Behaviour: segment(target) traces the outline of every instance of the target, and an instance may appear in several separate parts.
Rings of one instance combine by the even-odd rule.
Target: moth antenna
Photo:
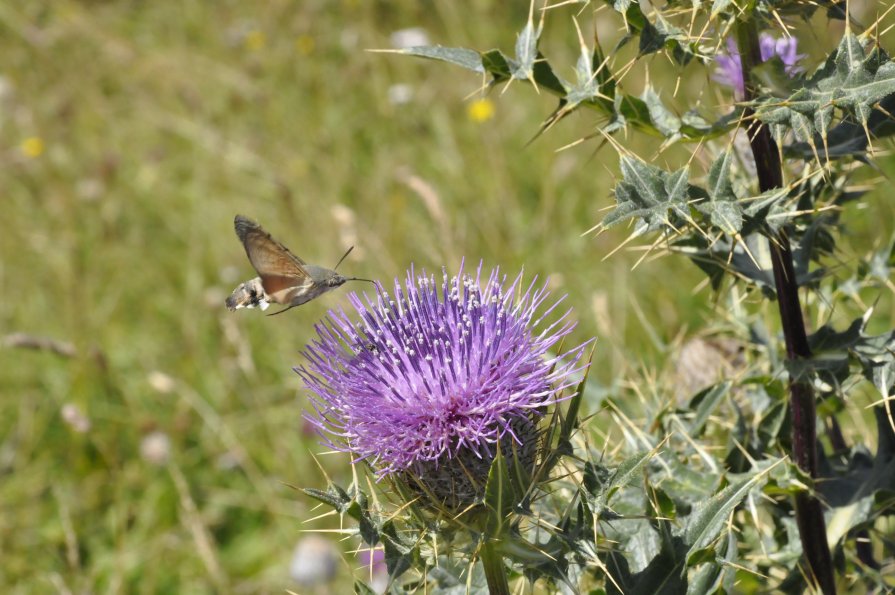
[[[355,246],[351,246],[341,258],[335,266],[333,270],[337,270],[339,265],[340,265],[351,252]]]

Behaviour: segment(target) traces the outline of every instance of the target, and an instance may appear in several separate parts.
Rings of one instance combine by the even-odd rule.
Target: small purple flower
[[[359,552],[358,557],[361,567],[364,571],[370,584],[368,586],[376,593],[385,593],[388,587],[389,581],[387,565],[385,559],[385,554],[383,549],[379,549],[371,550],[367,549]]]
[[[371,550],[370,548],[359,552],[358,558],[362,568],[369,568],[372,574],[377,574],[387,571],[385,560],[384,550],[380,549]]]
[[[342,311],[330,311],[328,318],[316,327],[318,336],[304,352],[308,364],[296,369],[313,395],[311,401],[317,415],[309,417],[330,448],[351,453],[370,464],[380,477],[396,474],[451,505],[466,504],[480,494],[499,440],[503,452],[520,454],[529,464],[534,460],[538,439],[537,424],[546,406],[555,402],[560,391],[574,385],[583,344],[558,357],[549,351],[575,327],[564,314],[536,334],[534,329],[562,300],[553,303],[536,319],[537,311],[549,296],[545,286],[536,289],[534,282],[523,292],[521,275],[507,287],[496,269],[482,285],[481,264],[474,277],[463,274],[450,278],[445,270],[440,288],[433,277],[408,271],[404,289],[396,278],[394,299],[382,290],[375,300],[351,294],[349,298],[361,321],[355,323]]]
[[[785,65],[785,72],[792,77],[803,70],[797,63],[805,56],[796,52],[798,43],[796,37],[785,37],[777,39],[768,33],[761,33],[759,43],[762,63],[777,55]],[[743,77],[741,57],[734,39],[728,37],[727,42],[728,53],[716,56],[717,66],[713,78],[717,81],[734,89],[737,99],[742,99],[745,95],[745,86]]]

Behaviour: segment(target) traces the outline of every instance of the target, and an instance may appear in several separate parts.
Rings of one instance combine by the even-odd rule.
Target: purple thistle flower
[[[393,298],[381,290],[375,301],[352,294],[349,298],[361,321],[355,323],[341,310],[332,312],[316,328],[318,336],[304,352],[308,364],[296,369],[313,395],[311,401],[317,415],[308,416],[330,448],[351,453],[370,464],[380,477],[396,473],[451,505],[467,504],[480,494],[499,440],[502,450],[533,464],[538,441],[537,422],[563,389],[574,385],[583,344],[558,357],[548,353],[575,325],[567,320],[568,311],[535,335],[534,329],[562,300],[553,303],[536,319],[537,311],[549,296],[545,286],[536,289],[534,281],[523,293],[521,275],[504,289],[506,278],[495,269],[483,285],[480,265],[474,277],[461,274],[450,279],[445,270],[440,288],[433,277],[408,271],[404,289],[396,278]]]
[[[803,69],[797,64],[806,55],[797,53],[798,40],[794,37],[783,37],[778,39],[768,33],[761,33],[759,40],[759,44],[762,62],[770,60],[774,56],[779,56],[785,66],[785,72],[790,76],[800,73]],[[734,39],[727,38],[727,54],[721,54],[715,57],[717,65],[713,78],[717,81],[734,89],[736,98],[741,100],[745,95],[745,85],[743,77],[741,57]]]

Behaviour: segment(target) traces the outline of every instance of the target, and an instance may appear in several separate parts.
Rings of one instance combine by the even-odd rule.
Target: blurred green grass
[[[549,279],[575,310],[577,340],[600,337],[593,377],[606,385],[660,354],[642,321],[664,342],[701,323],[712,300],[691,290],[702,280],[696,269],[679,259],[648,260],[630,273],[641,253],[622,251],[603,262],[627,231],[580,237],[610,204],[616,156],[593,145],[559,153],[556,149],[593,131],[590,114],[576,114],[527,148],[538,122],[554,107],[554,99],[517,86],[490,96],[497,113],[484,123],[470,116],[468,96],[481,84],[474,76],[442,66],[364,51],[390,47],[392,31],[423,26],[434,43],[511,47],[528,4],[343,1],[247,3],[34,2],[0,5],[0,176],[6,225],[0,237],[0,334],[25,333],[72,343],[74,357],[21,349],[0,350],[0,587],[5,592],[280,592],[290,586],[287,564],[303,529],[338,526],[334,521],[306,524],[313,504],[288,486],[322,486],[325,480],[310,455],[321,449],[302,429],[303,392],[292,367],[326,309],[347,304],[344,289],[273,320],[254,312],[229,313],[222,302],[234,285],[253,275],[231,227],[234,213],[250,215],[309,262],[331,266],[350,244],[357,247],[341,269],[348,274],[390,280],[412,264],[437,273],[443,264],[456,271],[461,258]],[[156,431],[170,437],[170,462],[156,466],[140,444]],[[65,405],[74,405],[90,422],[86,432],[65,419]],[[328,459],[336,478],[349,480],[347,461]],[[388,99],[403,84],[413,97],[402,105]],[[358,563],[348,554],[341,568],[341,586]],[[576,39],[550,41],[572,56]]]

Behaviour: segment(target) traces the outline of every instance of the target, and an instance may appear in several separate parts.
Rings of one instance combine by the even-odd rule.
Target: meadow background
[[[327,309],[347,305],[349,286],[275,319],[253,311],[228,312],[222,302],[237,283],[254,276],[231,226],[235,213],[251,216],[307,261],[331,267],[350,245],[356,246],[341,272],[389,282],[412,265],[439,274],[442,264],[456,272],[461,259],[549,280],[574,309],[576,342],[599,337],[589,394],[591,412],[601,394],[662,369],[673,350],[714,316],[715,301],[697,269],[679,257],[642,258],[642,249],[617,249],[630,230],[583,236],[611,205],[617,156],[594,140],[563,152],[558,149],[594,131],[592,115],[576,113],[527,146],[556,100],[517,85],[482,96],[476,76],[433,63],[364,51],[395,46],[395,32],[419,26],[434,44],[511,49],[528,13],[528,2],[310,1],[298,2],[61,2],[0,3],[0,341],[0,590],[7,593],[305,592],[289,578],[294,546],[309,530],[339,527],[335,517],[313,521],[313,503],[290,486],[325,486],[325,477],[310,455],[322,451],[301,421],[305,395],[292,369]],[[894,212],[883,188],[855,207],[851,240],[858,250],[889,240]],[[578,49],[567,12],[548,20],[543,45],[555,64],[573,64]],[[354,542],[326,533],[343,553],[335,583],[316,592],[348,592],[351,572],[360,572]],[[681,94],[717,106],[721,97],[705,97],[706,71],[696,66]],[[599,29],[606,48],[621,36],[620,23],[605,11]],[[325,466],[344,485],[351,477],[346,457],[327,456]],[[836,40],[841,30],[820,21],[808,48]],[[659,62],[651,80],[673,84],[677,73]],[[35,338],[54,340],[54,350],[16,347]],[[653,156],[656,143],[640,138],[633,146]],[[625,86],[638,93],[645,73],[634,73]],[[662,154],[670,160],[689,155],[689,147]],[[885,176],[892,165],[884,158],[875,176]],[[593,29],[589,11],[582,19],[585,31]]]

